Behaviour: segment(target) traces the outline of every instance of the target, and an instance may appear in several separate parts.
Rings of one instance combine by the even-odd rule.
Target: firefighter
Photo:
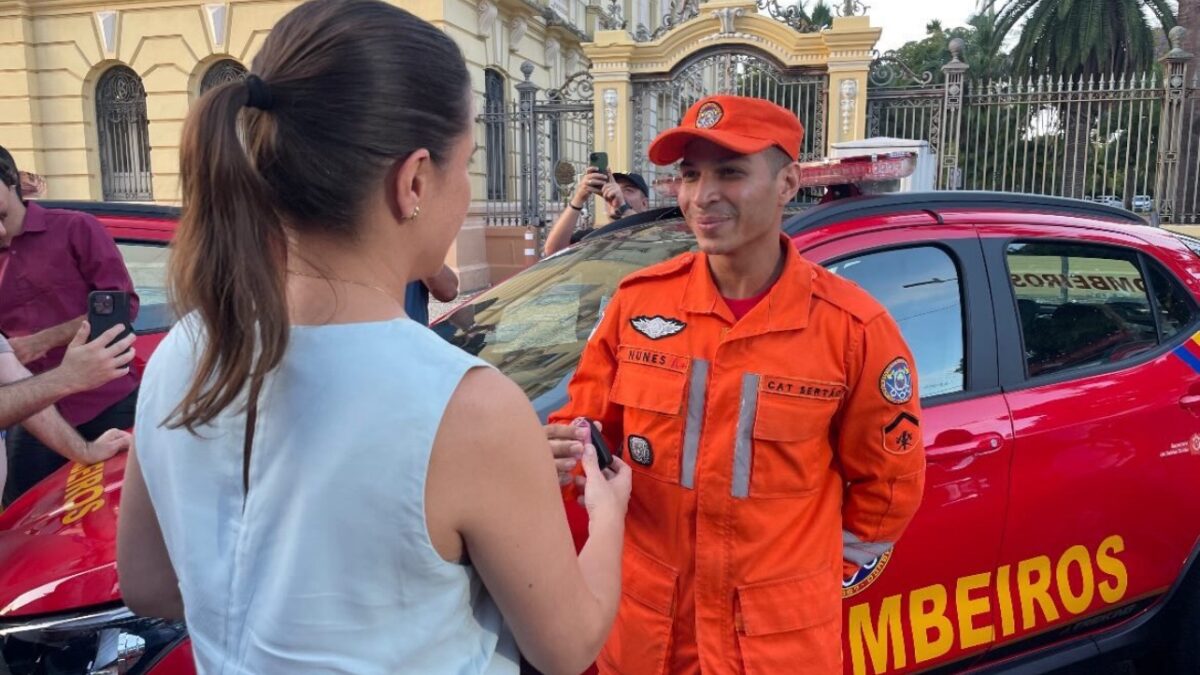
[[[715,95],[691,106],[679,127],[661,133],[648,150],[655,165],[680,164],[679,205],[700,249],[628,276],[612,298],[570,384],[568,405],[550,417],[547,433],[566,487],[586,436],[569,422],[580,416],[599,421],[610,447],[620,447],[635,476],[627,516],[621,602],[617,621],[597,664],[602,672],[644,675],[706,673],[841,673],[841,581],[891,548],[918,508],[925,468],[914,361],[895,322],[880,304],[855,285],[802,258],[781,231],[782,211],[799,190],[802,125],[789,111],[762,99]]]

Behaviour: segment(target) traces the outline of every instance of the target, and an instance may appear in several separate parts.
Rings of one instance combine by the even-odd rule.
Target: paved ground
[[[450,311],[466,300],[466,298],[474,294],[461,294],[457,299],[448,303],[442,303],[435,300],[431,299],[429,305],[429,317],[431,321]]]

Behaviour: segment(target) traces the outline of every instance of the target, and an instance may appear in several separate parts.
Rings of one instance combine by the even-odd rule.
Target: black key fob
[[[588,419],[591,441],[592,445],[595,447],[599,466],[601,470],[605,469],[611,466],[613,462],[613,455],[596,424],[592,421]]]

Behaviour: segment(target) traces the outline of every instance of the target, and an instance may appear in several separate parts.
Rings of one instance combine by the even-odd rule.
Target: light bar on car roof
[[[816,187],[843,184],[858,184],[902,179],[911,175],[916,167],[916,154],[911,152],[894,152],[890,153],[834,158],[801,163],[801,187]]]
[[[826,159],[800,163],[801,173],[800,187],[807,188],[846,184],[858,184],[902,179],[911,175],[916,168],[916,152],[893,152]],[[652,189],[661,197],[674,198],[678,196],[680,178],[676,173],[655,178]]]

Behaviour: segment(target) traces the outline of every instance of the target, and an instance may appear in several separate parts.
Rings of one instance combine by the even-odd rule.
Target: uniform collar
[[[811,301],[814,272],[811,263],[802,258],[786,234],[779,237],[784,249],[784,265],[779,278],[762,301],[737,323],[735,332],[742,337],[776,331],[803,329],[807,325]],[[689,313],[714,314],[733,324],[734,318],[715,285],[708,264],[708,255],[699,252],[694,257],[680,306]]]
[[[21,234],[33,232],[42,232],[46,230],[45,216],[46,210],[38,204],[31,201],[25,202],[26,211],[22,226]]]

